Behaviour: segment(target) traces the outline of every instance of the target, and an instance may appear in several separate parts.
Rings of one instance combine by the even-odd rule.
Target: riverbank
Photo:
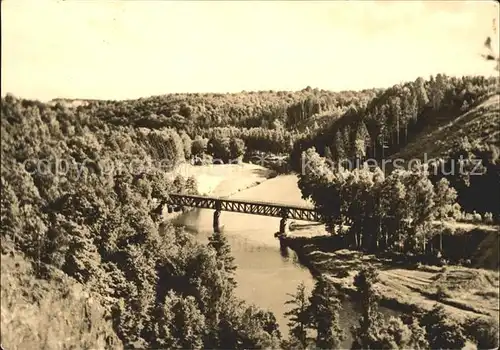
[[[377,286],[381,298],[380,305],[400,312],[425,311],[430,310],[436,303],[440,303],[451,316],[461,323],[468,317],[488,316],[498,318],[499,314],[499,280],[498,271],[470,268],[453,265],[442,267],[417,265],[413,266],[396,265],[391,260],[346,249],[339,249],[343,244],[338,238],[325,234],[324,226],[314,225],[294,226],[289,236],[283,238],[283,243],[296,253],[300,262],[310,270],[312,274],[316,276],[321,275],[327,277],[338,289],[347,295],[354,296],[355,290],[353,285],[354,277],[362,267],[371,264],[379,270],[380,280]]]

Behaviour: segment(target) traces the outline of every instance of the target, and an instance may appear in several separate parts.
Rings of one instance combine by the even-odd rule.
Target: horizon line
[[[430,77],[434,77],[439,74],[454,78],[471,77],[483,77],[487,79],[494,78],[499,79],[498,75],[493,73],[489,75],[479,74],[467,74],[461,75],[441,73],[434,73],[436,74],[431,74],[426,77],[422,76],[418,76],[413,80],[406,80],[383,87],[370,87],[354,89],[343,89],[339,90],[314,87],[309,85],[299,90],[279,90],[269,89],[251,90],[243,89],[239,91],[200,91],[166,92],[161,94],[143,95],[137,97],[121,98],[104,98],[82,97],[54,97],[45,99],[37,98],[26,98],[11,92],[4,92],[1,97],[3,99],[9,95],[19,99],[34,101],[45,103],[53,102],[58,100],[79,101],[128,101],[172,95],[231,95],[255,93],[278,93],[282,92],[287,93],[293,93],[311,90],[316,90],[326,92],[340,93],[349,92],[359,92],[369,90],[385,90],[395,86],[413,82],[418,78],[422,78],[427,81]]]

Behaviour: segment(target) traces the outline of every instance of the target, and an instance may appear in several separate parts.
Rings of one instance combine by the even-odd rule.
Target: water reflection
[[[280,239],[280,252],[281,256],[286,260],[284,261],[288,261],[289,259],[290,254],[289,253],[289,249]]]

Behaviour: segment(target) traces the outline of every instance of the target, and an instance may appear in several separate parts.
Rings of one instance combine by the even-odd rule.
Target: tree
[[[456,201],[457,197],[457,191],[452,187],[447,179],[443,178],[435,185],[434,205],[435,207],[434,218],[438,219],[445,220],[450,217],[450,214],[453,210],[453,205]]]
[[[205,320],[197,306],[195,299],[191,296],[184,298],[171,291],[166,297],[164,305],[161,309],[161,314],[160,323],[156,327],[156,342],[158,346],[170,348],[193,349],[203,349],[203,335],[205,327]]]
[[[425,106],[426,107],[429,102],[429,98],[425,87],[425,82],[423,78],[420,77],[416,79],[415,84],[415,90],[416,96],[418,103],[418,110],[422,110]]]
[[[295,294],[287,294],[292,298],[286,302],[285,305],[293,305],[292,309],[286,312],[285,315],[290,321],[288,322],[291,346],[298,349],[307,349],[311,339],[307,336],[307,331],[311,323],[310,306],[304,283],[302,282],[297,286],[297,290]]]
[[[354,285],[357,290],[357,298],[361,305],[361,316],[359,322],[359,326],[355,327],[351,330],[353,339],[352,349],[378,349],[383,348],[384,339],[379,335],[383,334],[382,330],[385,326],[383,317],[379,312],[377,306],[378,296],[374,287],[378,280],[378,272],[371,266],[366,266],[354,277]]]
[[[401,100],[398,96],[389,101],[390,103],[390,113],[393,120],[391,121],[396,125],[392,125],[393,130],[395,130],[397,135],[397,137],[396,144],[399,145],[400,137],[400,123],[402,115]],[[393,132],[391,132],[391,137],[393,134]]]
[[[192,152],[192,141],[188,134],[184,132],[182,132],[180,136],[181,136],[182,144],[183,142],[184,152],[185,158],[187,159],[191,158]]]
[[[214,232],[209,238],[208,246],[215,250],[217,260],[224,271],[228,272],[228,280],[235,288],[236,282],[234,278],[234,274],[237,267],[234,262],[234,258],[231,253],[231,249],[226,237],[223,233]]]
[[[142,129],[141,132],[144,136],[155,159],[167,162],[168,167],[172,167],[185,160],[184,145],[182,139],[176,131],[172,129],[164,129],[156,130]]]
[[[319,278],[316,282],[310,298],[309,299],[310,307],[311,327],[316,330],[317,334],[316,341],[316,347],[320,349],[335,349],[339,348],[341,343],[344,338],[343,332],[339,324],[339,311],[341,307],[337,294],[332,285],[327,282],[325,278]]]
[[[278,348],[281,339],[281,335],[275,317],[271,312],[260,310],[252,305],[245,308],[240,319],[240,325],[245,325],[238,330],[237,338],[238,340],[238,348],[245,349],[269,349]]]
[[[230,139],[228,137],[220,138],[213,137],[208,141],[207,146],[207,151],[214,159],[217,159],[223,162],[227,162],[231,157]]]
[[[356,158],[360,158],[362,159],[365,157],[366,153],[366,140],[368,139],[369,135],[366,125],[362,120],[360,123],[356,125],[356,134],[355,139],[354,150]]]
[[[245,152],[246,148],[245,143],[242,139],[238,138],[231,138],[229,148],[230,146],[230,153],[231,157],[233,160],[239,158],[245,154]]]
[[[345,160],[346,156],[346,148],[343,135],[342,135],[340,131],[335,132],[334,141],[335,157],[338,161],[342,161]]]
[[[412,318],[411,322],[409,325],[410,333],[411,335],[407,345],[407,347],[416,350],[420,350],[429,349],[429,345],[426,336],[426,332],[424,328],[420,326],[419,322],[416,318]]]
[[[1,191],[2,195],[0,199],[1,217],[1,226],[0,231],[2,237],[8,237],[15,245],[17,239],[21,238],[18,231],[19,227],[18,223],[20,210],[19,206],[19,202],[17,197],[11,185],[5,181],[3,177],[1,179]]]
[[[175,178],[172,184],[172,190],[176,193],[184,193],[186,190],[186,180],[182,175],[178,174]]]
[[[282,132],[284,131],[284,127],[283,122],[279,119],[275,119],[272,124],[272,128],[277,131]]]
[[[199,136],[195,136],[197,137],[192,141],[191,146],[191,155],[195,157],[200,157],[206,152],[207,148],[207,143],[208,141],[204,139]]]
[[[436,306],[431,310],[424,314],[420,322],[420,325],[425,328],[429,345],[433,349],[462,349],[465,345],[467,340],[463,332],[462,326],[448,317],[447,317],[443,307],[440,305],[436,304]]]
[[[394,317],[390,317],[389,319],[381,329],[379,334],[377,336],[380,340],[380,348],[383,349],[428,349],[429,347],[425,337],[425,330],[419,326],[415,319],[414,319],[410,325],[404,324],[400,318]]]
[[[472,339],[476,344],[478,349],[482,350],[485,349],[493,349],[498,348],[500,344],[499,333],[499,324],[498,319],[494,318],[486,317],[469,318],[465,324],[464,328],[468,335],[470,335]]]

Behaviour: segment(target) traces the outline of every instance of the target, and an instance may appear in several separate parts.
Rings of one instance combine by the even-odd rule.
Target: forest
[[[422,79],[392,88],[336,93],[308,88],[298,92],[244,92],[237,94],[178,94],[124,101],[84,101],[75,107],[73,101],[57,100],[47,104],[6,95],[1,102],[2,166],[1,171],[1,223],[2,255],[21,255],[29,261],[33,279],[56,284],[61,273],[84,286],[102,307],[101,334],[89,334],[85,345],[93,348],[98,338],[111,348],[217,348],[246,349],[255,348],[337,348],[345,332],[338,327],[340,296],[325,280],[319,279],[310,295],[300,285],[290,301],[290,336],[285,340],[272,313],[239,300],[235,295],[234,265],[229,246],[223,234],[213,234],[208,245],[201,245],[186,231],[162,220],[161,207],[169,192],[196,193],[196,179],[179,177],[171,180],[167,172],[194,156],[227,161],[257,151],[279,154],[291,153],[292,161],[305,150],[320,168],[324,156],[339,160],[349,157],[364,157],[395,152],[438,118],[451,118],[467,110],[494,92],[492,81],[478,77],[451,78],[440,74],[426,82]],[[338,213],[324,212],[332,217],[332,227],[340,217],[358,230],[352,236],[353,245],[359,248],[375,249],[399,246],[417,249],[425,242],[427,222],[452,215],[457,197],[471,206],[464,208],[497,214],[498,210],[478,200],[472,190],[460,180],[443,175],[431,180],[424,176],[412,177],[401,171],[387,176],[360,168],[344,176],[307,174],[301,178],[300,187],[322,208],[340,208]],[[376,271],[368,268],[355,277],[362,313],[359,326],[352,330],[355,349],[378,348],[457,348],[469,341],[484,349],[498,341],[490,320],[472,319],[465,325],[455,324],[438,308],[421,315],[385,320],[377,310]],[[481,145],[463,144],[467,152],[490,160],[488,176],[495,180],[498,139]],[[338,191],[347,193],[349,200],[332,207]],[[391,217],[388,221],[379,221],[382,216]],[[408,188],[417,188],[416,193],[409,193]],[[379,226],[368,225],[378,219]]]
[[[301,166],[304,152],[313,147],[318,154],[335,163],[341,165],[348,160],[352,164],[360,164],[367,159],[378,161],[400,154],[410,142],[419,143],[419,138],[466,113],[499,91],[495,78],[473,77],[456,78],[439,74],[425,82],[421,77],[414,82],[397,85],[380,93],[362,108],[351,108],[328,127],[310,136],[302,137],[295,143],[290,158],[291,167],[297,172],[302,172]],[[466,137],[469,130],[458,130],[465,136],[446,147],[446,151],[438,156],[437,161],[429,164],[432,182],[436,186],[441,179],[446,178],[457,192],[458,204],[469,213],[476,212],[482,215],[487,214],[498,220],[500,213],[499,203],[488,194],[495,193],[500,194],[500,170],[498,162],[500,139],[497,131],[498,123],[498,112],[494,112],[490,119],[485,120],[470,140]],[[466,171],[461,174],[456,171],[450,172],[451,164],[461,164]],[[481,163],[481,176],[470,176],[475,164]],[[412,155],[422,162],[426,154],[422,153]],[[420,147],[425,150],[425,144]]]
[[[322,156],[329,156],[336,160],[348,158],[383,158],[395,153],[417,137],[422,130],[435,128],[440,122],[452,120],[497,92],[496,78],[474,77],[450,77],[440,74],[425,80],[420,77],[413,82],[398,84],[380,92],[365,104],[351,106],[341,117],[337,119],[328,127],[313,135],[305,137],[295,145],[294,154],[300,156],[300,152],[314,146]],[[498,135],[493,135],[492,143],[499,144]]]

